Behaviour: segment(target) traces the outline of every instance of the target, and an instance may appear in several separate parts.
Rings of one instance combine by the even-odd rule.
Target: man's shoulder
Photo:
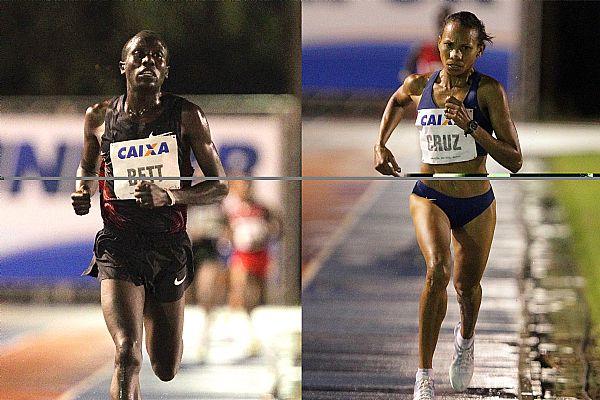
[[[114,102],[115,98],[111,98],[94,104],[87,108],[85,116],[86,120],[94,123],[98,125],[104,122],[104,119],[107,111],[113,102]]]
[[[112,99],[107,99],[89,106],[86,112],[95,115],[106,111],[114,100],[114,98],[110,98]]]
[[[198,114],[204,116],[204,113],[200,106],[191,101],[184,97],[176,95],[172,95],[177,101],[181,102],[181,107],[182,113],[194,114]]]
[[[197,105],[185,97],[183,96],[168,92],[162,92],[161,97],[161,101],[165,102],[165,103],[173,105],[180,104],[183,110],[189,111],[195,108],[200,109]]]
[[[205,114],[201,107],[194,103],[180,96],[182,102],[181,109],[181,117],[182,125],[187,126],[208,126],[208,122]]]

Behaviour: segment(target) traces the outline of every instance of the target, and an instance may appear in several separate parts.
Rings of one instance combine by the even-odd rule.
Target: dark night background
[[[545,119],[554,114],[555,119],[560,119],[566,116],[600,120],[600,101],[598,97],[600,90],[600,29],[599,25],[600,15],[600,1],[547,1],[543,3],[541,80],[540,91],[541,118]]]
[[[113,94],[123,92],[124,82],[118,71],[120,50],[127,39],[142,29],[153,29],[163,36],[171,52],[171,75],[164,85],[165,90],[177,93],[200,94],[300,93],[300,38],[301,4],[295,1],[249,2],[220,1],[198,2],[129,1],[87,2],[36,2],[0,2],[0,73],[2,77],[0,95],[82,95]],[[542,7],[542,45],[539,119],[598,119],[600,108],[597,94],[600,90],[600,54],[598,50],[600,1],[546,1]]]
[[[164,85],[166,91],[189,94],[201,94],[300,93],[300,3],[291,1],[255,2],[212,1],[208,2],[124,1],[94,2],[4,2],[0,3],[0,73],[2,80],[0,95],[75,95],[112,94],[124,91],[124,81],[117,70],[122,46],[129,38],[142,29],[151,29],[162,35],[170,50],[171,75]]]

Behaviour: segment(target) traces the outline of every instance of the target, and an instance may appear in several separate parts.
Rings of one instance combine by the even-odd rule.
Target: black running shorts
[[[173,234],[166,233],[152,234],[141,232],[122,231],[106,226],[97,233],[94,245],[94,254],[89,266],[83,274],[95,277],[99,280],[108,279],[117,279],[131,282],[137,286],[144,285],[147,295],[151,295],[161,302],[172,302],[180,299],[193,279],[194,267],[191,242],[185,231]]]

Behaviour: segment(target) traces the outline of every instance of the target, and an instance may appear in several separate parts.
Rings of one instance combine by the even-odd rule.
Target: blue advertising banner
[[[95,234],[102,226],[97,193],[92,198],[92,207],[88,215],[78,217],[72,209],[70,195],[75,186],[75,180],[0,180],[0,221],[0,284],[23,285],[52,284],[67,282],[78,285],[95,285],[94,279],[79,277],[90,261]],[[74,114],[34,113],[3,113],[0,117],[0,175],[7,177],[75,177],[81,154],[83,130],[83,116]],[[214,140],[226,169],[241,171],[256,176],[276,176],[282,174],[281,149],[282,125],[277,116],[261,115],[208,115]],[[281,191],[278,182],[257,182],[257,197],[267,204],[281,204]],[[196,176],[201,179],[201,172],[194,161]]]
[[[520,41],[521,2],[505,1],[462,1],[442,2],[434,0],[406,1],[373,0],[367,1],[333,2],[302,2],[302,72],[303,94],[367,94],[379,96],[388,95],[400,86],[409,73],[424,73],[440,68],[437,41],[443,17],[449,13],[461,11],[471,11],[485,24],[486,32],[494,37],[493,44],[488,46],[475,66],[478,70],[497,79],[509,92],[516,87],[515,74],[511,72],[518,62],[518,49]]]

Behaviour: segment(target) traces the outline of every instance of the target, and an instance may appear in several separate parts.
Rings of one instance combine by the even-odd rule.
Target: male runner
[[[208,177],[221,177],[225,174],[211,137],[208,124],[201,109],[183,98],[162,92],[161,87],[169,72],[167,46],[155,32],[141,31],[130,39],[123,48],[119,67],[126,80],[126,94],[92,106],[87,110],[84,121],[84,145],[78,176],[131,177],[127,180],[107,180],[99,183],[101,210],[104,226],[96,236],[93,259],[85,274],[97,277],[101,282],[101,303],[106,324],[115,344],[115,367],[110,390],[111,399],[140,399],[139,374],[142,357],[142,329],[145,328],[147,349],[154,372],[161,380],[168,381],[175,376],[181,360],[184,305],[184,291],[193,279],[193,264],[190,240],[186,233],[186,204],[210,204],[222,200],[228,192],[228,185],[223,180],[207,180],[192,186],[189,181],[159,180],[159,176],[192,176],[193,170],[190,161],[190,149],[194,154],[203,173]],[[95,180],[82,178],[76,182],[76,190],[71,196],[74,209],[78,215],[88,214],[90,206],[90,198],[97,189]]]

